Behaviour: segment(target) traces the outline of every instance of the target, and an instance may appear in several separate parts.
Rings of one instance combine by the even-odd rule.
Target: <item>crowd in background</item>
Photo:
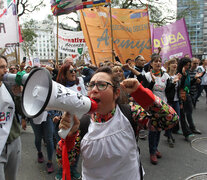
[[[125,79],[135,78],[146,88],[150,89],[154,94],[167,103],[175,110],[179,117],[179,122],[172,129],[166,129],[164,134],[169,145],[169,147],[174,148],[176,139],[173,136],[174,133],[183,135],[185,140],[189,142],[194,135],[195,134],[201,134],[200,130],[196,128],[196,119],[193,119],[192,112],[198,102],[200,97],[204,89],[206,96],[206,104],[207,102],[207,59],[201,60],[195,57],[191,58],[187,56],[180,59],[176,58],[173,58],[163,63],[161,56],[157,54],[153,54],[150,61],[148,63],[142,55],[138,55],[135,59],[127,59],[123,65],[117,57],[114,63],[107,61],[99,63],[97,67],[91,64],[85,64],[79,67],[74,64],[72,58],[66,58],[62,64],[56,64],[52,61],[49,61],[50,65],[44,66],[51,74],[51,78],[66,87],[85,95],[87,95],[87,85],[95,72],[98,68],[107,66],[112,70],[114,78],[116,76],[120,83]],[[61,163],[59,159],[59,150],[56,146],[60,139],[57,133],[59,129],[58,126],[63,112],[55,111],[48,111],[44,117],[46,120],[39,124],[35,124],[32,119],[27,119],[26,117],[22,117],[22,127],[26,129],[25,118],[32,126],[35,137],[35,144],[37,151],[37,161],[41,164],[44,160],[44,156],[41,150],[42,139],[47,146],[47,169],[48,173],[52,173],[54,170],[52,162],[52,159],[55,147],[57,154],[58,163],[60,166],[56,176],[57,180],[62,179],[62,170]],[[162,154],[158,151],[161,129],[155,130],[147,125],[139,129],[139,133],[138,138],[144,138],[148,137],[150,162],[155,165],[158,163],[158,158],[162,158]],[[69,159],[71,162],[71,177],[75,179],[81,179],[81,172],[78,172],[77,165],[80,154],[72,150],[68,155]],[[26,66],[24,61],[20,66],[16,65],[9,65],[9,73],[15,74],[19,71],[24,71],[29,74],[32,69],[37,68],[37,67]],[[132,96],[127,96],[122,101],[128,104],[135,102]],[[77,144],[81,143],[77,139]],[[70,159],[75,157],[75,161]]]

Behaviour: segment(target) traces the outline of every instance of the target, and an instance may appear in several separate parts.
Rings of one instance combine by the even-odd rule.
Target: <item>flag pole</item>
[[[18,60],[18,64],[20,65],[20,42],[18,46],[17,49],[18,47],[18,52],[16,52],[16,46],[15,49],[15,53],[19,55],[16,55],[16,56]]]
[[[19,66],[20,64],[20,37],[21,31],[19,23],[19,18],[17,15],[18,29],[18,37],[19,41],[17,42],[19,42],[17,47],[17,51],[16,49],[16,45],[15,47],[15,49],[16,57],[17,61],[16,61]]]
[[[109,8],[110,20],[111,34],[111,46],[112,50],[111,48],[112,52],[112,61],[114,64],[114,51],[113,40],[114,42],[113,38],[114,40],[113,35],[112,21],[112,14],[111,1],[109,4]]]
[[[57,27],[56,40],[56,63],[58,66],[58,32],[59,24],[58,15],[57,17]]]
[[[94,52],[93,49],[92,43],[89,35],[88,29],[86,23],[85,17],[84,17],[82,9],[81,11],[80,9],[81,17],[84,23],[84,27],[85,27],[89,42],[89,47],[87,47],[91,49],[92,57],[93,61],[94,59],[94,63],[97,67],[97,65]]]

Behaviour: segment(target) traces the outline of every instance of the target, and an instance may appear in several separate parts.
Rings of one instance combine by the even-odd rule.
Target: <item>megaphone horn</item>
[[[35,68],[29,75],[25,83],[22,96],[22,108],[25,115],[30,118],[34,118],[38,116],[45,110],[53,110],[66,111],[76,115],[80,119],[83,115],[91,112],[97,110],[97,103],[93,100],[77,92],[73,91],[66,87],[52,80],[48,71],[42,68]],[[66,137],[69,131],[62,131],[58,134],[63,138]]]
[[[20,71],[16,74],[14,74],[8,73],[3,76],[3,82],[4,82],[10,86],[18,84],[19,85],[24,85],[26,81],[27,77],[28,79],[29,73],[27,73],[23,71],[21,73]]]

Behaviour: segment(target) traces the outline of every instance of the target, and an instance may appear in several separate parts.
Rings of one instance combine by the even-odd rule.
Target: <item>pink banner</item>
[[[184,19],[181,19],[172,24],[156,28],[151,27],[151,36],[153,40],[152,47],[152,52],[158,52],[158,47],[161,47],[161,51],[160,55],[162,56],[163,62],[163,63],[167,60],[172,59],[170,58],[177,57],[179,58],[183,57],[188,54],[190,58],[191,56],[192,58],[192,52],[188,34],[186,26],[185,21]]]

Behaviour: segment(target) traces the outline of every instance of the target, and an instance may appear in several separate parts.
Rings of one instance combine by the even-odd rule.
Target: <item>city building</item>
[[[35,22],[35,24],[33,28],[34,31],[37,35],[34,46],[34,52],[31,56],[30,54],[30,60],[32,60],[36,58],[40,59],[41,64],[47,64],[48,60],[55,60],[56,58],[55,39],[56,38],[54,33],[53,30],[55,26],[56,28],[56,24],[53,24],[53,22],[46,20],[41,21]],[[59,62],[63,60],[64,58],[68,56],[69,55],[65,54],[59,52],[58,55]]]
[[[188,11],[190,12],[185,18],[186,23],[189,35],[192,51],[193,56],[199,57],[200,59],[204,58],[205,54],[207,55],[207,0],[178,0],[177,3],[178,9],[177,7],[177,12],[178,14],[182,12],[186,9],[190,8],[192,10]],[[193,3],[193,1],[197,3],[196,7],[195,8],[195,3]]]
[[[34,30],[37,35],[36,42],[34,46],[35,48],[34,54],[31,57],[31,59],[38,58],[42,61],[42,60],[49,59],[54,59],[55,57],[55,41],[53,33],[53,28],[52,24],[46,21],[41,21],[43,22],[39,22],[35,25]]]

